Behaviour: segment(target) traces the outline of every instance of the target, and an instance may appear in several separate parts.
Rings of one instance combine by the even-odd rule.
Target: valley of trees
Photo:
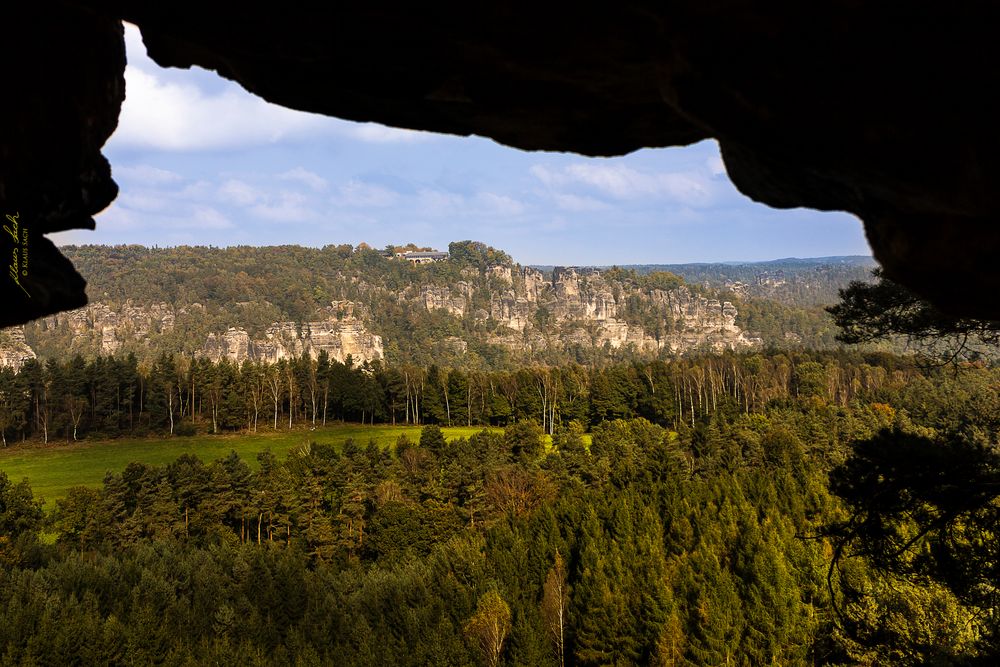
[[[59,439],[122,433],[197,430],[251,429],[248,378],[270,376],[281,387],[275,400],[265,385],[256,428],[304,427],[316,419],[417,420],[425,425],[417,443],[403,438],[388,452],[365,442],[317,443],[280,461],[265,452],[254,471],[235,455],[209,463],[187,455],[163,467],[135,463],[106,477],[101,488],[76,488],[46,516],[23,481],[0,478],[0,664],[674,665],[859,664],[991,664],[998,652],[993,567],[996,463],[993,444],[1000,429],[1000,371],[982,365],[936,368],[888,354],[784,352],[700,357],[590,369],[574,366],[476,374],[439,368],[356,367],[303,360],[267,368],[185,363],[165,357],[146,370],[127,358],[40,364],[3,376],[5,404],[22,399],[5,431],[9,442],[23,437]],[[503,424],[507,429],[446,443],[437,425],[449,423]],[[329,378],[313,402],[312,375]],[[964,474],[973,482],[969,489],[953,485]]]
[[[853,283],[821,321],[844,342],[900,345],[901,337],[931,356],[905,356],[869,351],[784,349],[646,361],[611,357],[582,364],[564,358],[522,363],[345,363],[306,356],[270,364],[213,362],[187,354],[52,357],[0,372],[0,433],[3,447],[58,447],[82,439],[306,429],[332,420],[423,425],[417,442],[403,436],[387,450],[373,442],[313,442],[280,459],[266,451],[249,463],[235,454],[209,462],[189,453],[162,467],[138,462],[107,474],[100,488],[75,487],[46,513],[27,481],[0,474],[0,665],[580,665],[994,665],[1000,657],[1000,593],[996,535],[1000,529],[1000,371],[991,361],[997,323],[952,320],[879,276],[876,284]],[[780,332],[806,308],[753,300],[742,316]],[[464,266],[478,270],[510,259],[478,243],[454,248]],[[299,301],[257,304],[288,316],[327,298],[321,282]],[[670,286],[677,276],[613,268],[615,279]],[[502,426],[447,443],[442,425]],[[385,262],[375,251],[326,248],[346,262]],[[213,278],[206,272],[176,280],[203,295]],[[110,263],[104,285],[127,281]],[[293,248],[276,263],[311,260]],[[448,281],[456,265],[426,267]],[[385,280],[416,270],[396,262]],[[212,287],[229,300],[231,280]]]

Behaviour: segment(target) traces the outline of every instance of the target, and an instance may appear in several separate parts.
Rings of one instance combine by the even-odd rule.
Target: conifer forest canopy
[[[817,2],[629,2],[571,7],[533,3],[306,3],[258,9],[230,2],[19,2],[6,16],[5,102],[0,110],[0,198],[6,227],[2,251],[18,265],[2,282],[2,324],[14,324],[85,304],[84,281],[44,234],[62,230],[94,228],[93,217],[118,194],[101,148],[116,126],[125,91],[122,19],[138,24],[151,57],[165,67],[203,66],[278,105],[355,120],[463,135],[479,134],[520,149],[569,151],[589,155],[620,155],[640,148],[684,145],[713,136],[720,144],[728,173],[741,192],[770,206],[846,210],[859,216],[885,274],[955,316],[1000,319],[996,295],[1000,277],[991,267],[1000,242],[993,220],[998,210],[998,101],[994,94],[1000,56],[987,2],[938,3],[905,7],[832,0]]]

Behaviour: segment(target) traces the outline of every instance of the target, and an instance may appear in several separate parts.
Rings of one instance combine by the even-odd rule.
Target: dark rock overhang
[[[123,92],[124,51],[120,19],[138,24],[151,57],[163,67],[205,66],[277,104],[349,119],[464,135],[476,133],[519,148],[570,151],[588,155],[618,155],[643,147],[683,145],[709,137],[718,138],[729,175],[743,193],[770,206],[852,211],[863,220],[873,251],[888,276],[960,315],[1000,320],[1000,274],[995,267],[1000,241],[993,221],[998,207],[998,102],[994,90],[1000,55],[988,3],[900,5],[853,2],[622,2],[590,6],[536,3],[290,3],[261,8],[243,3],[178,1],[171,3],[77,1],[12,11],[6,27],[16,55],[7,58],[0,181],[0,204],[29,228],[30,300],[11,279],[3,280],[3,325],[83,304],[83,281],[41,234],[67,228],[93,228],[92,216],[112,201],[117,190],[99,150],[116,125]]]

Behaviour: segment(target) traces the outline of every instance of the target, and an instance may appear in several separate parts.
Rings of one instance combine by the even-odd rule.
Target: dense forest
[[[1000,656],[1000,570],[995,536],[1000,529],[1000,371],[981,350],[996,346],[996,323],[952,320],[880,276],[875,284],[853,283],[830,313],[844,343],[931,342],[923,357],[869,351],[777,349],[653,360],[628,359],[493,366],[334,360],[323,352],[264,365],[162,353],[150,360],[130,354],[25,361],[18,372],[0,368],[0,431],[3,447],[64,447],[73,440],[308,429],[332,420],[423,425],[416,441],[403,436],[387,449],[373,441],[310,442],[280,459],[266,450],[248,462],[235,453],[209,462],[189,453],[162,467],[139,462],[108,472],[99,488],[75,487],[46,512],[26,481],[0,473],[0,665],[40,664],[411,665],[993,665]],[[679,277],[612,268],[611,279],[669,285]],[[441,425],[483,425],[476,435],[445,441]],[[508,259],[473,255],[462,261],[487,267]],[[350,250],[351,261],[377,254]]]
[[[19,372],[0,368],[0,433],[4,441],[103,438],[125,435],[214,433],[325,424],[330,420],[370,423],[503,426],[527,419],[536,420],[549,435],[575,421],[586,428],[612,419],[641,417],[671,429],[692,428],[730,403],[746,414],[760,412],[770,401],[812,395],[832,404],[846,407],[866,392],[886,384],[905,385],[925,378],[916,360],[881,354],[788,352],[763,354],[729,354],[588,368],[578,365],[525,367],[515,371],[468,370],[433,366],[340,363],[321,353],[316,361],[307,355],[273,364],[219,362],[162,355],[150,366],[140,365],[134,356],[98,357],[89,362],[78,356],[62,362],[29,360]]]
[[[253,469],[235,455],[209,463],[187,455],[162,468],[136,463],[106,476],[102,488],[76,488],[46,516],[25,482],[0,478],[0,664],[689,665],[840,664],[990,664],[997,653],[994,586],[996,433],[1000,432],[1000,374],[986,366],[930,367],[892,355],[790,352],[715,356],[587,369],[575,366],[477,374],[438,368],[359,367],[301,361],[278,368],[184,365],[166,356],[147,370],[126,358],[39,364],[2,376],[21,404],[5,430],[8,439],[77,436],[133,431],[251,429],[248,378],[271,374],[280,395],[262,400],[257,428],[289,428],[325,417],[426,423],[417,443],[402,438],[388,451],[363,442],[315,443],[282,461],[264,452]],[[438,426],[449,421],[505,425],[506,429],[445,443]],[[373,396],[350,405],[345,390],[366,384]],[[964,474],[973,486],[955,487]]]

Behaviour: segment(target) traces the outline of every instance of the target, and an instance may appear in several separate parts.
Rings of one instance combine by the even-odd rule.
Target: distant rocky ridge
[[[10,368],[17,372],[27,360],[37,358],[34,352],[26,343],[24,337],[24,330],[23,325],[11,328],[0,330],[0,368]]]
[[[221,333],[209,333],[197,354],[216,362],[223,358],[237,363],[248,359],[270,363],[308,353],[314,358],[323,350],[333,359],[343,362],[350,356],[359,363],[385,358],[381,338],[369,332],[355,315],[356,305],[349,302],[334,302],[322,313],[323,319],[302,324],[291,322],[274,322],[261,337],[253,340],[243,327],[234,326]],[[129,301],[115,311],[107,304],[98,302],[77,310],[55,315],[37,323],[42,334],[68,334],[68,346],[59,347],[63,352],[71,353],[113,355],[136,344],[149,346],[158,335],[173,332],[178,315],[196,314],[205,307],[197,303],[176,310],[167,303],[157,303],[142,307]],[[23,326],[1,332],[6,338],[0,338],[0,366],[20,367],[24,359],[36,357],[34,351],[25,343]]]
[[[305,353],[316,359],[323,350],[334,360],[344,363],[349,358],[360,363],[385,358],[381,337],[368,331],[360,319],[355,316],[355,310],[362,310],[358,305],[345,301],[333,302],[328,310],[336,312],[324,319],[300,324],[293,322],[277,322],[267,328],[262,338],[252,339],[246,330],[240,327],[232,327],[222,334],[210,334],[202,351],[204,356],[216,363],[223,358],[236,362],[250,360],[272,363],[285,359],[300,357]]]
[[[498,323],[503,327],[490,338],[491,342],[519,350],[542,349],[551,345],[620,348],[631,345],[637,353],[656,353],[663,350],[676,354],[700,348],[717,351],[746,349],[759,344],[759,340],[749,336],[736,325],[737,309],[730,303],[697,295],[685,286],[670,290],[644,289],[629,283],[607,279],[601,271],[589,268],[555,267],[549,280],[540,270],[528,267],[496,267],[489,272],[502,286],[489,292],[489,309],[478,309],[471,314],[477,321]],[[461,318],[470,311],[474,288],[469,283],[460,282],[453,288],[423,288],[419,295],[428,310],[443,309]],[[655,324],[651,328],[629,320],[624,307],[631,298],[651,312]]]
[[[159,302],[143,305],[128,300],[116,307],[101,301],[29,325],[29,337],[43,355],[74,353],[107,355],[128,351],[154,351],[167,340],[176,349],[181,343],[189,354],[217,360],[274,362],[307,354],[315,358],[324,350],[332,360],[363,362],[386,358],[387,345],[398,351],[402,346],[379,328],[379,316],[366,304],[374,293],[391,300],[404,313],[446,313],[462,326],[431,341],[436,352],[454,359],[468,353],[471,344],[496,346],[521,355],[578,348],[595,351],[629,350],[639,356],[674,355],[697,350],[742,350],[761,345],[761,341],[737,326],[737,310],[731,302],[708,297],[701,290],[682,285],[668,289],[649,288],[641,279],[590,268],[556,267],[549,273],[515,264],[460,269],[459,279],[449,284],[431,280],[411,282],[394,291],[352,275],[340,276],[355,294],[354,300],[339,299],[318,310],[306,321],[277,321],[251,326],[238,315],[221,316],[200,303],[174,304]],[[0,348],[0,364],[14,367],[34,355],[23,334],[9,334]]]
[[[81,309],[60,313],[41,320],[38,325],[44,331],[68,331],[70,335],[70,351],[79,351],[109,355],[117,353],[129,341],[146,341],[156,334],[173,331],[177,315],[199,310],[202,305],[195,303],[177,311],[167,303],[156,303],[146,306],[135,305],[128,300],[121,308],[114,310],[107,304],[100,302],[90,304]]]
[[[687,282],[730,291],[742,298],[762,298],[797,307],[835,304],[839,299],[839,290],[845,288],[853,281],[871,281],[871,271],[878,266],[870,256],[841,256],[807,259],[790,258],[765,262],[725,264],[716,263],[657,265],[637,265],[633,267],[640,274],[655,271],[667,271],[682,277]]]

